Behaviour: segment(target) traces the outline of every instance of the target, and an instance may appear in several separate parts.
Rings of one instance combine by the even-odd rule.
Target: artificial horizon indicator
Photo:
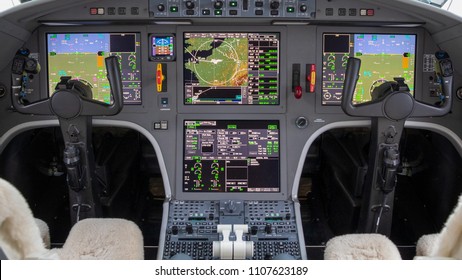
[[[47,33],[47,42],[48,80],[49,96],[53,93],[57,84],[62,76],[70,76],[74,79],[80,80],[87,84],[91,87],[93,94],[92,98],[99,101],[110,104],[111,100],[109,82],[106,76],[106,69],[104,63],[105,58],[113,55],[118,56],[121,67],[124,104],[141,104],[141,62],[140,33]]]
[[[340,105],[347,61],[350,56],[361,59],[361,64],[360,77],[358,81],[353,99],[353,104],[358,104],[370,101],[374,98],[373,95],[374,89],[387,81],[393,81],[395,77],[400,77],[405,79],[405,83],[409,86],[411,94],[414,92],[416,35],[406,34],[378,34],[348,33],[334,34],[336,33],[323,33],[322,84],[322,105]]]

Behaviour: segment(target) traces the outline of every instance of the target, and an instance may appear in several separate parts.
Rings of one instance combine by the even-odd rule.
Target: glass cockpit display
[[[276,105],[280,104],[279,83],[279,34],[275,33],[184,33],[184,76],[184,104],[189,105],[197,104],[208,105]]]
[[[414,91],[415,59],[416,41],[416,35],[402,34],[323,34],[323,51],[322,102],[323,105],[340,105],[341,101],[344,78],[346,69],[347,61],[350,56],[361,59],[361,63],[360,76],[356,88],[353,100],[354,105],[370,101],[375,97],[374,90],[386,81],[393,81],[395,77],[405,78],[405,82],[409,87],[412,95]]]
[[[172,35],[156,35],[152,34],[154,35],[150,35],[150,61],[173,61],[175,58],[175,37]]]
[[[121,67],[123,91],[124,104],[141,104],[141,78],[140,37],[140,33],[48,33],[47,38],[48,82],[50,96],[54,91],[56,86],[62,76],[70,76],[74,79],[78,79],[91,87],[93,94],[92,99],[111,104],[110,87],[106,75],[105,58],[113,55],[118,56]]]
[[[279,121],[259,120],[185,120],[184,125],[183,189],[184,192],[232,192],[236,193],[251,192],[280,192],[280,144]]]

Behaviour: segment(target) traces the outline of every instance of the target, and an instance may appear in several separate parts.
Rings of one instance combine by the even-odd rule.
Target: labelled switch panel
[[[254,201],[232,200],[196,201],[183,201],[175,200],[170,202],[168,222],[165,237],[165,246],[162,253],[162,259],[169,259],[177,254],[187,254],[193,259],[205,260],[220,259],[214,252],[214,242],[221,241],[225,239],[219,227],[230,227],[231,233],[227,237],[231,241],[241,241],[252,242],[251,255],[245,258],[260,260],[273,258],[280,254],[292,255],[294,259],[301,259],[301,251],[296,223],[294,207],[293,203],[289,201]],[[236,227],[244,229],[242,236],[237,232]],[[240,236],[243,240],[235,240]]]
[[[225,0],[150,0],[149,3],[150,16],[157,18],[203,17],[246,17],[297,18],[313,19],[315,16],[315,0]]]

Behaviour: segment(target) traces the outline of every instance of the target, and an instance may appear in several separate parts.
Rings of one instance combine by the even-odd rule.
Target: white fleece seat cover
[[[442,231],[438,234],[428,235],[422,236],[417,245],[417,256],[422,256],[437,259],[455,259],[462,260],[462,195],[461,195],[453,212],[449,217]]]
[[[9,259],[43,259],[54,258],[46,248],[42,238],[41,230],[39,228],[38,223],[43,227],[42,222],[36,222],[26,201],[20,192],[8,182],[0,178],[0,246]],[[47,228],[43,228],[44,235],[47,236],[48,232]]]
[[[400,254],[397,248],[386,236],[378,234],[348,234],[346,235],[338,236],[331,239],[327,242],[324,254],[324,259],[327,260],[401,260]]]
[[[0,178],[0,246],[9,259],[85,259],[121,260],[144,259],[142,233],[136,224],[130,221],[121,219],[89,219],[83,220],[74,225],[62,249],[48,250],[45,245],[49,245],[49,235],[48,226],[42,221],[34,218],[27,202],[18,190],[8,182]]]
[[[62,249],[55,250],[61,259],[83,259],[90,260],[94,259],[103,260],[140,260],[144,259],[144,249],[142,233],[136,224],[130,221],[121,219],[100,219],[93,218],[80,221],[73,226],[65,243]]]
[[[42,220],[37,218],[35,218],[35,222],[39,229],[41,238],[44,244],[44,246],[48,249],[50,249],[50,239],[49,228],[47,224]]]
[[[420,238],[419,239],[416,245],[416,256],[430,256],[432,252],[433,248],[434,245],[438,236],[438,234],[427,234],[429,235],[425,235]]]

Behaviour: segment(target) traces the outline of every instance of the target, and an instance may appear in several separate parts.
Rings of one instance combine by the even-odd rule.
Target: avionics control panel
[[[233,0],[150,0],[149,9],[151,14],[155,17],[244,17],[252,17],[299,18],[307,19],[314,18],[315,14],[315,0],[243,0],[239,1]]]
[[[170,214],[168,220],[165,244],[162,254],[162,259],[169,259],[177,254],[185,254],[196,260],[227,259],[252,259],[256,260],[271,259],[282,254],[291,256],[295,259],[301,259],[301,255],[294,212],[294,204],[289,201],[250,201],[236,200],[190,201],[176,200],[170,202],[169,209]],[[231,244],[235,246],[226,246]]]

